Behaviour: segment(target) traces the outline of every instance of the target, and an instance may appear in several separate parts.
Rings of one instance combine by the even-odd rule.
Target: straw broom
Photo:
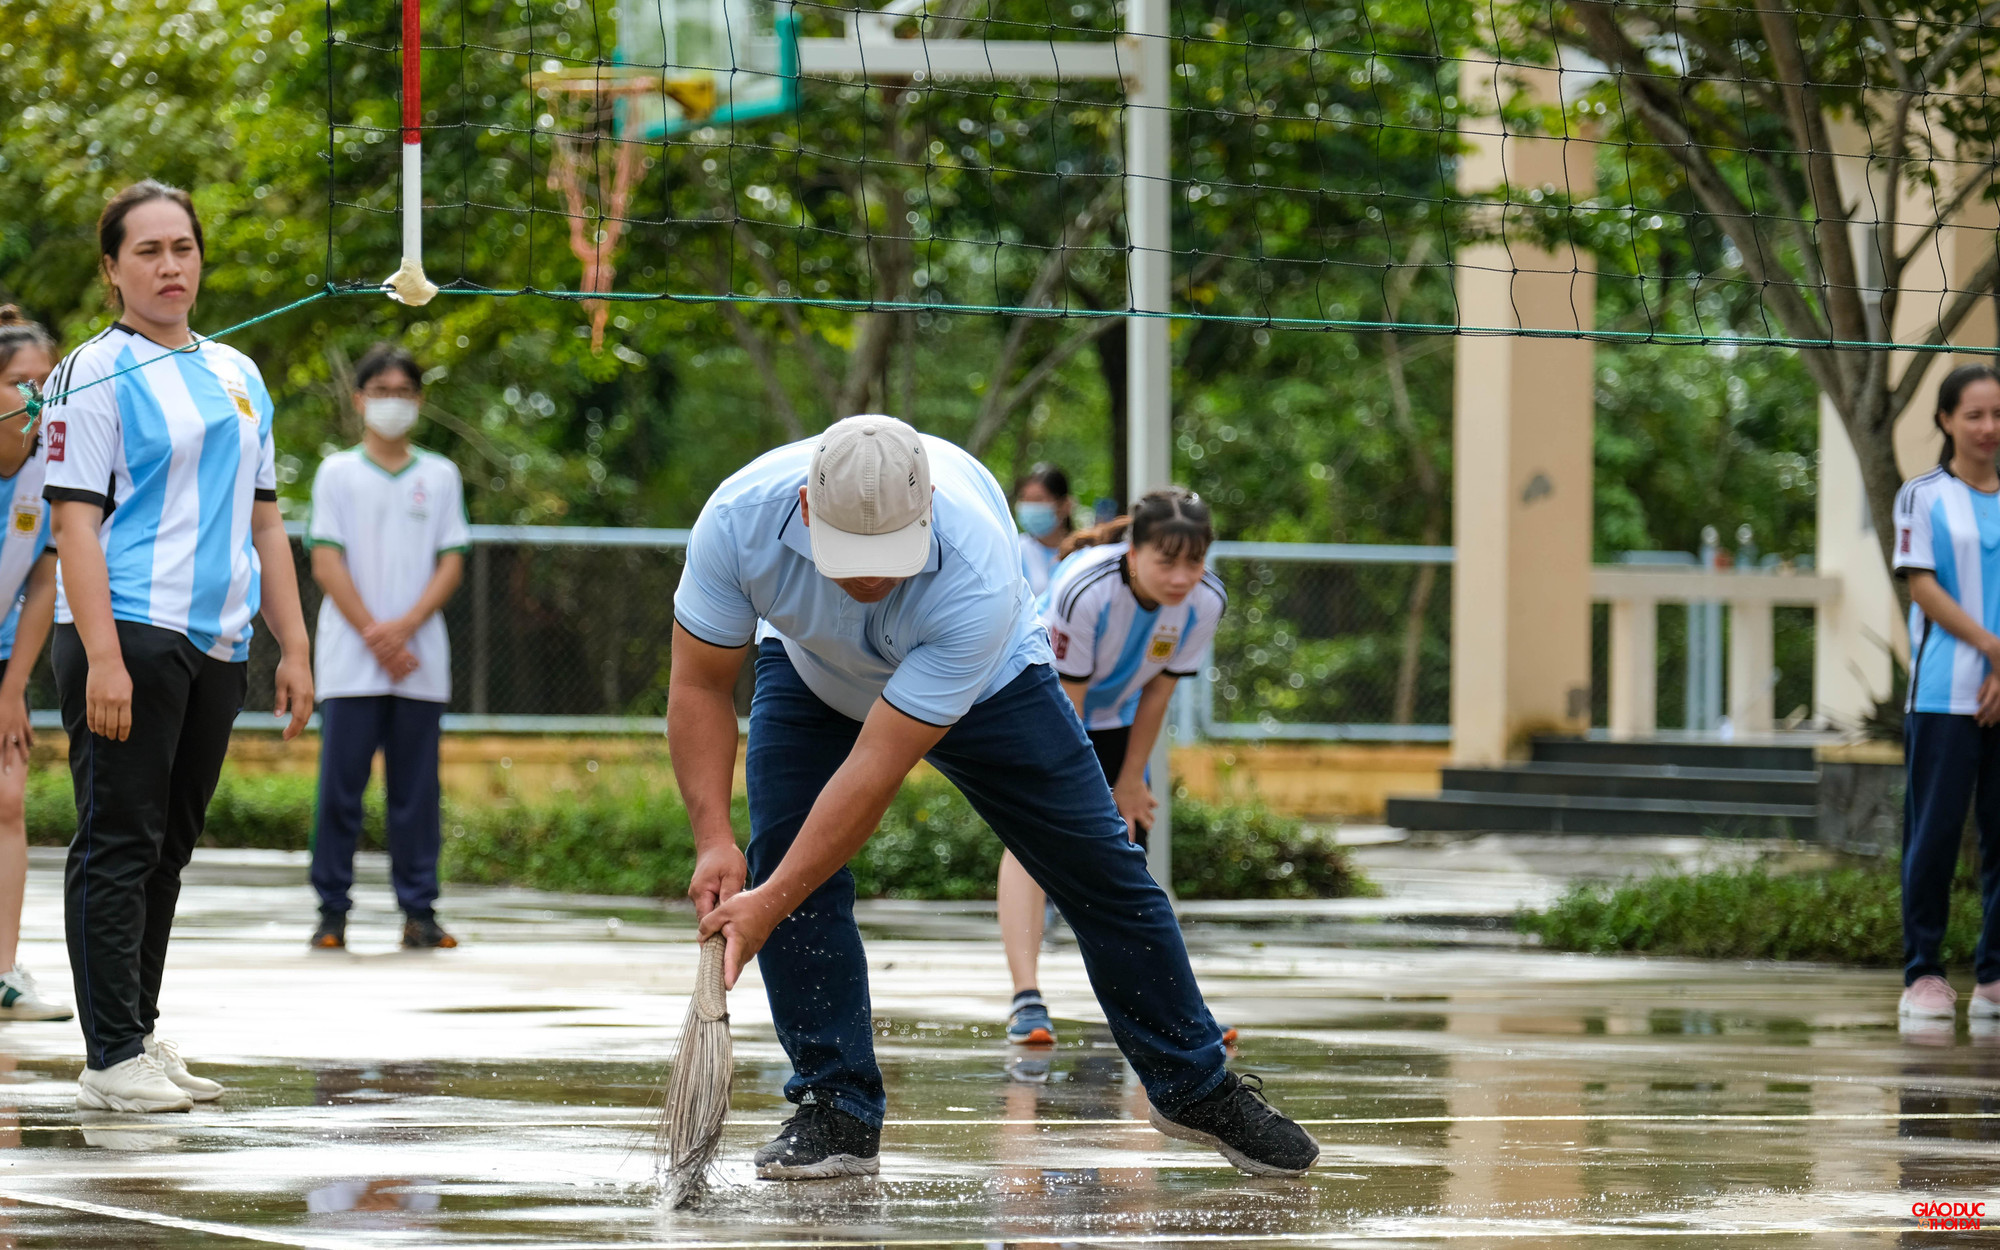
[[[681,1033],[677,1056],[673,1063],[657,1137],[656,1154],[665,1205],[672,1210],[691,1207],[699,1201],[707,1187],[709,1169],[718,1152],[729,1103],[733,1073],[733,1055],[724,988],[725,938],[719,933],[702,942],[695,986]]]

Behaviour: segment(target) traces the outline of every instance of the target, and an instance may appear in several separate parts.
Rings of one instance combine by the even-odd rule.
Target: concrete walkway
[[[2000,1182],[2000,1039],[1959,1029],[1910,1038],[1895,1031],[1893,973],[1551,955],[1523,949],[1330,942],[1316,920],[1190,915],[1190,941],[1216,1013],[1245,1031],[1236,1066],[1266,1075],[1273,1100],[1309,1123],[1325,1145],[1321,1166],[1302,1181],[1255,1181],[1143,1125],[1143,1097],[1102,1027],[1072,947],[1050,954],[1043,979],[1066,1043],[1050,1056],[1012,1054],[997,1035],[1008,989],[991,921],[972,912],[887,904],[866,906],[880,1053],[892,1095],[880,1179],[792,1186],[751,1180],[746,1156],[781,1117],[784,1065],[753,975],[731,1000],[739,1067],[724,1169],[736,1185],[705,1210],[668,1216],[651,1205],[652,1109],[694,964],[687,913],[664,905],[507,891],[452,891],[442,913],[467,944],[455,952],[400,953],[379,862],[367,864],[351,954],[308,953],[311,904],[298,855],[204,852],[191,871],[168,979],[163,1030],[232,1090],[220,1105],[173,1117],[80,1115],[72,1108],[80,1045],[71,1024],[0,1025],[0,1248],[359,1247],[748,1247],[999,1244],[1541,1247],[1918,1245],[1913,1201],[1989,1201]],[[54,987],[63,983],[57,864],[38,851],[30,881],[28,962]],[[1370,868],[1422,903],[1480,892],[1459,879],[1425,876],[1448,859],[1407,846],[1383,852]],[[1502,879],[1545,876],[1528,847],[1458,850]]]

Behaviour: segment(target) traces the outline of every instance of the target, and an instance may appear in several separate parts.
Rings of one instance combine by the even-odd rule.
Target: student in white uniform
[[[1074,504],[1067,475],[1060,467],[1044,462],[1035,464],[1016,485],[1014,511],[1022,533],[1018,536],[1024,575],[1036,597],[1043,595],[1063,555],[1063,547],[1074,531],[1073,515]]]
[[[188,193],[145,180],[111,197],[97,227],[103,271],[119,307],[119,320],[66,357],[51,377],[43,433],[53,538],[61,558],[53,658],[79,815],[64,880],[67,938],[87,1056],[77,1101],[82,1110],[179,1111],[224,1093],[220,1083],[191,1074],[175,1047],[155,1034],[161,985],[182,872],[198,839],[245,694],[252,618],[260,612],[282,651],[274,676],[276,712],[289,717],[285,738],[295,737],[312,713],[310,654],[290,545],[276,500],[272,400],[249,357],[190,331],[189,322],[203,271],[203,233]]]
[[[1906,817],[1901,871],[1906,987],[1898,1008],[1903,1020],[1951,1020],[1956,1016],[1956,993],[1946,979],[1942,948],[1968,807],[1976,814],[1984,927],[1973,956],[1976,986],[1968,1012],[1972,1018],[2000,1019],[2000,675],[2000,469],[2000,375],[1986,365],[1967,365],[1949,372],[1939,387],[1935,419],[1945,436],[1939,467],[1906,482],[1896,498],[1895,570],[1909,585],[1912,664],[1905,721]]]
[[[20,408],[20,413],[0,419],[0,516],[7,518],[0,539],[0,593],[9,607],[0,625],[0,969],[0,1020],[68,1020],[71,1010],[45,999],[32,975],[17,960],[27,863],[25,790],[33,738],[26,700],[28,680],[51,629],[56,587],[56,560],[49,546],[47,507],[42,495],[45,467],[33,423],[21,403],[20,384],[42,387],[55,366],[56,343],[48,331],[11,305],[0,307],[0,414]]]
[[[409,436],[422,404],[422,370],[405,351],[379,344],[357,362],[355,402],[365,425],[362,445],[326,457],[315,476],[307,540],[315,578],[326,592],[319,616],[317,686],[321,696],[322,754],[311,878],[320,899],[320,922],[310,942],[315,949],[344,948],[355,851],[362,829],[363,795],[377,750],[384,754],[388,844],[394,892],[405,919],[401,944],[411,949],[457,946],[435,917],[441,832],[438,767],[441,717],[451,694],[449,642],[441,611],[460,583],[469,539],[460,472],[450,460],[411,445]]]
[[[1068,553],[1038,607],[1055,655],[1055,668],[1084,725],[1132,841],[1144,846],[1157,803],[1148,786],[1146,766],[1161,729],[1175,682],[1194,673],[1228,602],[1221,583],[1204,563],[1214,533],[1208,505],[1177,486],[1151,492],[1139,499],[1131,514],[1073,536],[1065,548]],[[1003,856],[998,885],[998,908],[1014,994],[1008,1022],[1008,1040],[1021,1045],[1054,1045],[1056,1033],[1037,985],[1038,957],[1044,921],[1044,893],[1011,853]],[[1225,1042],[1234,1040],[1234,1030],[1224,1029]]]

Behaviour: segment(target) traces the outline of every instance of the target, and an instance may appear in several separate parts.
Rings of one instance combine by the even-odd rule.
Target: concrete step
[[[1817,773],[1810,771],[1777,769],[1652,767],[1639,765],[1551,763],[1534,762],[1497,768],[1444,768],[1441,788],[1447,791],[1615,798],[1679,800],[1728,804],[1739,803],[1815,806],[1817,799]]]
[[[1433,796],[1391,797],[1385,815],[1389,824],[1418,831],[1527,831],[1633,835],[1721,835],[1805,839],[1813,837],[1817,808],[1806,804],[1731,803],[1684,800],[1524,794],[1447,790]]]
[[[1644,740],[1604,741],[1576,738],[1539,737],[1533,740],[1531,758],[1536,763],[1584,764],[1715,769],[1741,769],[1795,771],[1811,771],[1817,769],[1813,747],[1761,744],[1686,743]]]

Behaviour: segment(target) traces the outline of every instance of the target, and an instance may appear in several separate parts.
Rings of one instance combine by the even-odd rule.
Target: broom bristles
[[[729,1104],[733,1071],[733,1053],[723,983],[725,940],[719,933],[702,943],[696,981],[671,1072],[656,1141],[656,1158],[666,1207],[677,1209],[695,1205],[707,1189],[710,1168],[718,1152]]]

